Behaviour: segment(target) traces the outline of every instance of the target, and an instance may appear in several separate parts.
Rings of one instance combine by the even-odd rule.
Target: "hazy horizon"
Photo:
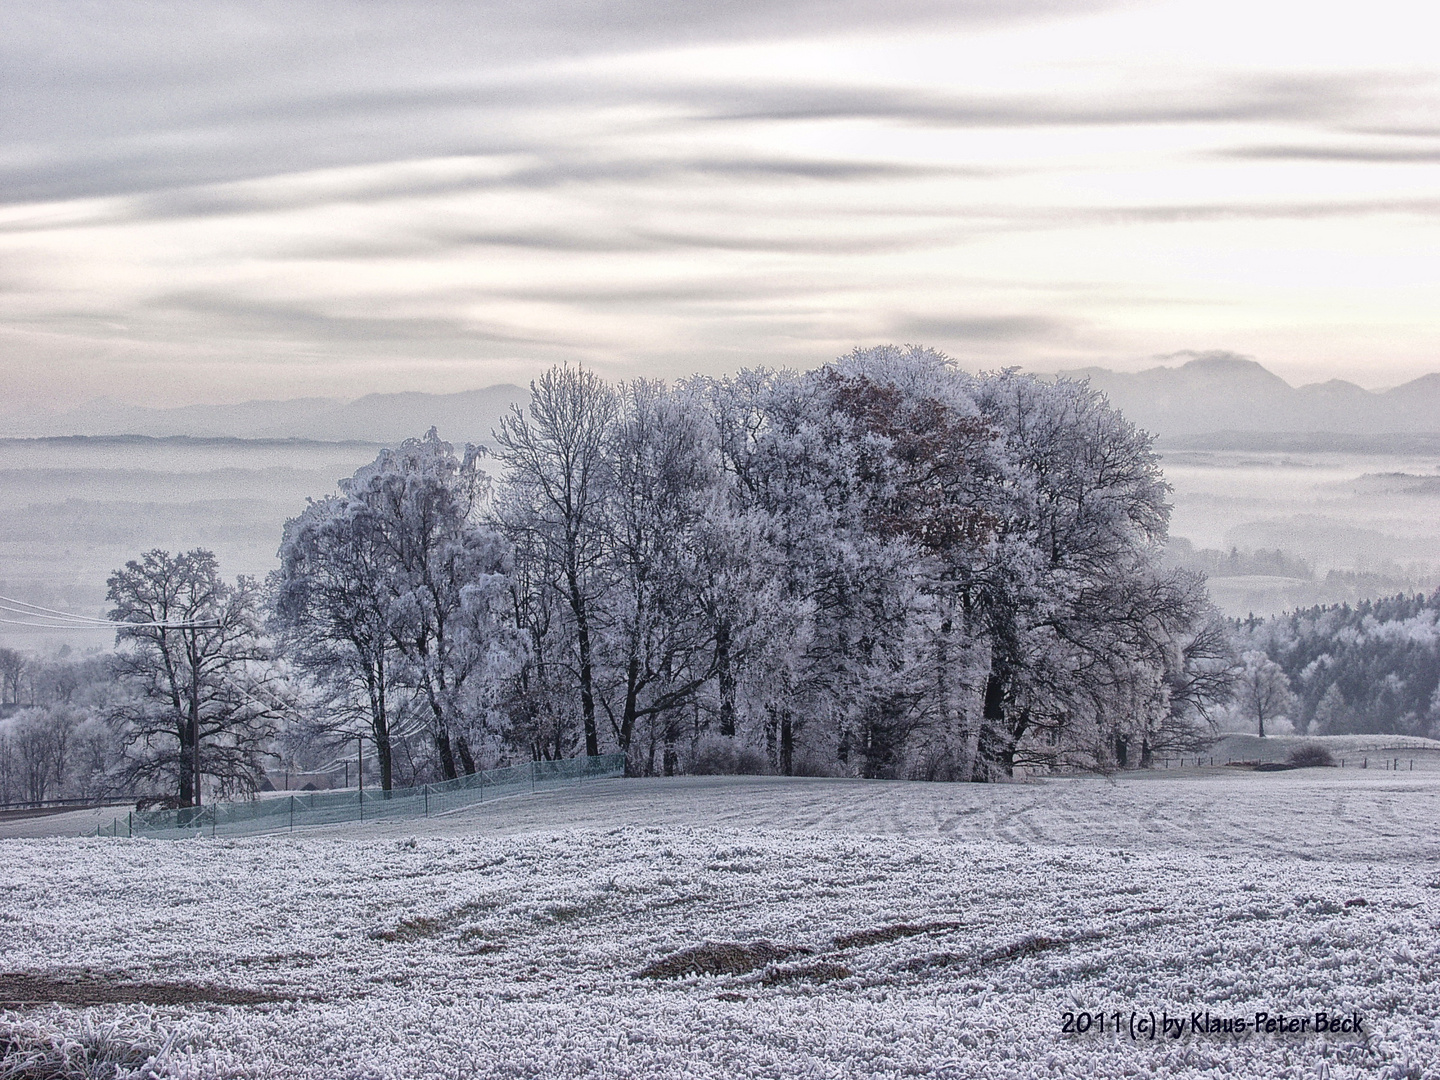
[[[514,381],[433,386],[403,386],[392,389],[356,389],[338,385],[329,393],[270,395],[237,390],[229,395],[168,404],[158,404],[148,395],[124,395],[124,388],[82,399],[69,398],[51,402],[45,411],[58,415],[80,408],[105,404],[144,409],[181,409],[191,407],[220,407],[253,404],[274,404],[313,400],[350,404],[375,396],[406,395],[446,396],[514,388],[525,392],[530,379],[523,377]],[[1124,375],[1163,370],[1176,371],[1200,354],[1188,350],[1182,353],[1111,365],[1097,362],[1081,367],[1015,365],[1024,371],[1047,377],[1059,376],[1074,377],[1093,369]],[[1366,372],[1357,372],[1354,377],[1332,372],[1327,378],[1308,381],[1293,378],[1285,380],[1291,388],[1302,389],[1334,381],[1350,383],[1374,394],[1380,394],[1433,374],[1440,374],[1440,360],[1432,370],[1422,371],[1398,383],[1365,381]],[[813,364],[795,363],[788,365],[805,369],[820,366],[835,358],[827,356],[816,360]],[[1277,374],[1256,357],[1237,357],[1258,363],[1272,374]],[[694,372],[679,372],[674,377],[683,377],[688,374],[712,374],[698,370]],[[985,370],[984,365],[966,365],[967,370]],[[726,369],[713,374],[732,374],[734,369]],[[769,366],[758,361],[754,366]]]

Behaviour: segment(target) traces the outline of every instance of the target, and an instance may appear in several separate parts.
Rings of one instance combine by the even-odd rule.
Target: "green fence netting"
[[[95,836],[181,838],[202,835],[240,835],[291,830],[305,826],[433,816],[504,797],[552,789],[586,780],[624,776],[626,755],[618,753],[585,758],[530,762],[512,767],[482,771],[445,782],[404,788],[327,791],[314,791],[173,810],[138,811],[114,818],[110,825],[97,828]]]

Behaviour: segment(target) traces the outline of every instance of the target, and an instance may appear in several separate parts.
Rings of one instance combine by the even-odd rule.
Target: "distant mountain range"
[[[1086,379],[1137,425],[1160,436],[1169,445],[1233,443],[1235,449],[1310,449],[1317,433],[1328,433],[1325,444],[1364,452],[1360,444],[1410,442],[1429,446],[1440,433],[1440,374],[1431,374],[1380,393],[1340,380],[1294,387],[1253,360],[1216,352],[1198,356],[1181,365],[1128,373],[1093,367],[1060,372],[1067,377]],[[507,384],[450,394],[406,393],[368,395],[353,401],[328,398],[308,398],[160,409],[131,406],[100,399],[66,412],[0,420],[0,437],[135,435],[343,440],[391,443],[422,434],[433,424],[451,443],[488,442],[499,419],[513,403],[528,402],[527,390]]]
[[[160,437],[180,436],[261,439],[356,440],[375,443],[393,443],[424,434],[433,424],[450,443],[489,443],[493,429],[512,403],[528,401],[528,391],[509,384],[451,394],[405,393],[368,395],[353,401],[325,398],[250,401],[231,405],[202,405],[160,409],[131,406],[100,399],[63,413],[9,418],[0,425],[0,435],[12,437],[144,435]]]
[[[1294,387],[1255,361],[1227,354],[1206,354],[1175,367],[1158,367],[1130,374],[1092,367],[1060,373],[1068,377],[1087,379],[1133,422],[1168,441],[1215,433],[1263,433],[1273,440],[1282,433],[1327,433],[1355,437],[1440,435],[1440,374],[1430,374],[1389,390],[1376,392],[1342,380]]]

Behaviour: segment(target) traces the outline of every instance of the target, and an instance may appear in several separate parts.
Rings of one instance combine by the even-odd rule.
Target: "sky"
[[[149,406],[405,390],[444,392],[526,380],[553,363],[581,363],[613,378],[817,364],[854,347],[890,342],[932,344],[973,368],[1149,367],[1190,350],[1225,350],[1253,357],[1295,384],[1337,378],[1383,388],[1440,368],[1440,14],[1421,2],[925,0],[591,0],[214,0],[183,2],[9,0],[0,25],[0,410],[62,409],[97,395]]]

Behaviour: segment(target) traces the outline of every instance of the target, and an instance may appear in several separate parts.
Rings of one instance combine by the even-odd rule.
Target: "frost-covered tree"
[[[1048,761],[1066,749],[1104,761],[1105,733],[1133,714],[1162,705],[1166,651],[1195,616],[1185,581],[1157,570],[1168,519],[1167,489],[1149,436],[1133,427],[1085,384],[1005,373],[973,379],[972,394],[997,433],[997,452],[986,460],[991,471],[982,490],[996,535],[975,573],[975,600],[989,652],[975,774],[1008,773],[1020,759]]]
[[[0,648],[0,701],[18,705],[21,701],[22,690],[29,667],[30,659],[21,651],[10,648]]]
[[[0,800],[89,797],[114,791],[124,783],[117,769],[122,745],[105,717],[112,689],[109,657],[93,656],[80,659],[70,657],[68,648],[48,657],[23,656],[27,698],[34,703],[0,720]]]
[[[1285,672],[1263,652],[1253,649],[1242,656],[1243,667],[1238,678],[1236,703],[1242,715],[1256,724],[1258,737],[1266,737],[1265,723],[1289,716],[1294,711],[1296,700]]]
[[[664,772],[674,772],[680,714],[715,672],[714,621],[706,617],[704,581],[717,570],[702,530],[713,507],[714,471],[708,459],[700,414],[657,382],[641,380],[621,387],[619,410],[607,450],[609,465],[601,508],[605,576],[604,615],[599,642],[600,702],[606,712],[617,749],[628,754],[640,727],[649,729],[647,771],[653,773],[656,744],[665,746]]]
[[[595,672],[597,623],[607,584],[603,505],[609,479],[612,431],[620,410],[617,392],[592,372],[558,366],[531,383],[532,399],[527,411],[515,406],[496,431],[497,457],[507,470],[499,522],[539,588],[557,592],[567,610],[564,622],[551,620],[546,630],[560,639],[558,649],[547,649],[550,673],[569,668],[573,673],[587,755],[600,753]]]
[[[270,582],[274,626],[284,654],[320,692],[317,707],[307,712],[309,727],[330,741],[358,737],[367,739],[374,748],[383,791],[394,784],[396,725],[402,710],[396,699],[399,662],[393,636],[388,562],[383,544],[363,508],[334,496],[310,504],[299,516],[286,522],[279,554],[282,565]]]
[[[59,710],[52,714],[49,710],[32,707],[20,710],[0,721],[0,752],[7,758],[5,776],[7,792],[4,801],[15,799],[36,802],[59,796],[66,776],[69,750],[75,726],[75,717],[67,710]]]
[[[489,690],[513,664],[518,641],[503,620],[509,558],[504,538],[477,518],[490,481],[478,467],[478,451],[473,448],[460,458],[432,427],[426,438],[407,440],[395,450],[387,450],[343,485],[345,499],[372,535],[385,564],[389,630],[403,664],[402,675],[411,686],[424,713],[443,775],[449,780],[458,776],[457,761],[467,774],[477,770],[472,741],[484,738]]]
[[[493,515],[515,550],[509,613],[529,648],[505,698],[509,736],[536,754],[560,755],[582,737],[587,753],[609,746],[630,751],[633,769],[671,769],[683,731],[706,760],[735,760],[758,747],[777,771],[841,771],[862,775],[989,778],[1029,762],[1111,763],[1134,740],[1140,758],[1208,738],[1211,708],[1226,691],[1232,660],[1198,577],[1159,565],[1168,520],[1167,491],[1149,440],[1083,384],[1002,373],[970,376],[930,349],[889,347],[858,351],[812,373],[745,371],[726,379],[693,378],[674,391],[649,381],[613,389],[589,373],[559,367],[535,382],[529,412],[516,409],[496,435],[505,474]]]
[[[460,459],[432,428],[428,435],[384,452],[342,484],[342,494],[313,504],[287,524],[280,552],[282,565],[272,584],[275,622],[295,662],[325,693],[317,727],[330,735],[363,733],[377,749],[383,789],[389,790],[394,778],[399,719],[421,717],[442,776],[477,771],[476,753],[484,739],[494,691],[515,660],[517,641],[504,619],[509,561],[504,539],[477,519],[488,484],[473,450]]]
[[[131,781],[164,785],[177,792],[181,807],[200,805],[202,778],[211,777],[221,794],[254,791],[263,770],[262,759],[283,707],[278,703],[270,652],[261,638],[259,587],[253,579],[241,576],[232,585],[222,580],[214,553],[200,549],[174,555],[155,549],[128,563],[108,579],[109,617],[117,623],[114,671],[120,690],[111,703],[111,719],[120,726],[127,749],[127,770]]]
[[[1440,716],[1431,706],[1440,686],[1440,592],[1431,595],[1405,594],[1351,604],[1314,607],[1267,619],[1249,619],[1232,626],[1241,649],[1264,651],[1285,673],[1299,700],[1293,720],[1310,723],[1310,730],[1325,734],[1370,733],[1432,735],[1440,731]]]

